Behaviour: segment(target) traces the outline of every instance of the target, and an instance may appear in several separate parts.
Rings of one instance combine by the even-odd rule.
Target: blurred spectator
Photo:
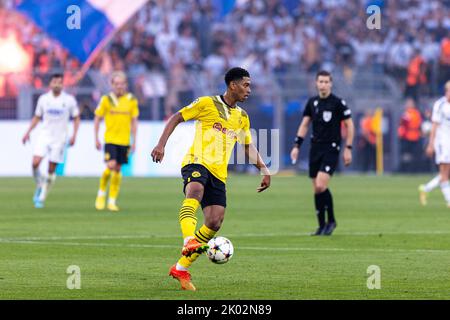
[[[448,81],[450,77],[450,31],[449,29],[447,36],[442,40],[441,44],[440,61],[439,59],[440,65],[439,69],[440,71],[440,82],[439,84],[441,88],[447,80]]]
[[[398,135],[400,139],[400,166],[399,171],[404,172],[415,172],[417,168],[415,162],[417,155],[421,154],[421,133],[422,117],[419,111],[416,107],[415,101],[410,98],[406,100],[404,113],[401,115],[400,124],[398,128]]]
[[[359,125],[360,131],[360,138],[358,142],[358,146],[359,152],[361,156],[361,170],[364,172],[371,172],[376,170],[376,133],[374,129],[373,121],[373,117],[374,113],[372,109],[367,109],[364,114],[360,121]]]
[[[427,85],[426,64],[424,58],[423,58],[420,50],[416,49],[413,57],[409,63],[407,73],[405,93],[404,96],[412,98],[417,103],[422,86]]]

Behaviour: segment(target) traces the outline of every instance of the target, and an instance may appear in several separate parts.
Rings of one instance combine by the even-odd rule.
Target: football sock
[[[121,172],[113,171],[111,174],[111,181],[110,188],[109,199],[112,201],[109,203],[115,203],[115,201],[117,198],[120,190],[120,186],[122,178],[122,176]]]
[[[188,257],[184,256],[183,256],[179,259],[176,265],[176,269],[179,270],[187,270],[192,264],[200,255],[197,253],[195,253]]]
[[[103,173],[100,179],[99,196],[104,196],[106,193],[107,186],[110,178],[111,176],[111,170],[108,168],[106,168]]]
[[[438,187],[440,183],[440,175],[438,175],[435,177],[424,186],[424,191],[426,192],[430,192],[434,189]]]
[[[41,183],[41,177],[39,168],[33,168],[33,176],[35,181],[37,185],[40,185]]]
[[[450,205],[450,185],[449,181],[445,181],[440,184],[441,190],[448,205],[449,203]]]
[[[316,194],[314,195],[315,199],[315,205],[318,222],[320,228],[323,228],[325,225],[325,192],[321,192],[323,193]]]
[[[176,270],[185,271],[189,270],[187,269],[189,268],[182,265],[178,262],[177,262],[176,266]]]
[[[194,236],[199,242],[206,243],[214,237],[216,233],[217,232],[209,228],[205,225],[203,224],[200,229],[195,232]]]
[[[57,174],[53,173],[51,174],[50,174],[46,177],[43,180],[42,184],[42,188],[41,192],[39,196],[39,201],[45,201],[46,198],[49,190],[51,186],[54,182],[56,179],[56,175]]]
[[[195,230],[197,223],[197,219],[195,215],[198,208],[200,204],[197,199],[191,198],[186,198],[183,202],[179,212],[179,221],[181,228],[183,239],[194,236]]]
[[[334,211],[332,194],[328,188],[324,193],[325,193],[325,205],[327,213],[328,219],[328,223],[330,223],[335,222]]]

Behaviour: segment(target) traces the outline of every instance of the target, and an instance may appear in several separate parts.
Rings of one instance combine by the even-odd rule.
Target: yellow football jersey
[[[95,116],[104,117],[106,126],[105,137],[105,143],[126,146],[130,145],[131,125],[131,120],[139,116],[138,100],[130,92],[118,98],[112,93],[111,93],[102,97],[98,106],[95,112]]]
[[[199,98],[189,105],[179,111],[185,121],[193,119],[197,120],[196,125],[194,142],[184,159],[182,163],[182,167],[188,164],[200,164],[204,166],[216,177],[225,183],[227,176],[227,169],[230,157],[236,142],[243,144],[250,144],[252,141],[249,118],[246,112],[240,106],[231,107],[226,104],[221,96],[206,96]]]

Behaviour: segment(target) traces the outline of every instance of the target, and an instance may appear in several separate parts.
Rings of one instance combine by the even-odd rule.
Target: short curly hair
[[[232,81],[244,79],[242,78],[246,77],[250,77],[250,75],[248,71],[242,68],[238,67],[234,67],[227,71],[225,75],[225,82],[228,87]]]

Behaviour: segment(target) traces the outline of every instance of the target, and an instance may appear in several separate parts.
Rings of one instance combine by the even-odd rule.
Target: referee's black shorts
[[[309,174],[310,178],[316,178],[319,171],[326,173],[332,176],[336,169],[339,162],[340,144],[332,142],[334,143],[311,143],[311,147],[309,157]]]
[[[226,207],[226,190],[225,183],[220,180],[213,175],[207,168],[199,164],[188,164],[181,169],[184,185],[183,191],[185,194],[185,190],[188,183],[193,182],[197,182],[201,183],[204,187],[204,194],[201,203],[202,208],[213,205],[217,205],[221,206]]]

